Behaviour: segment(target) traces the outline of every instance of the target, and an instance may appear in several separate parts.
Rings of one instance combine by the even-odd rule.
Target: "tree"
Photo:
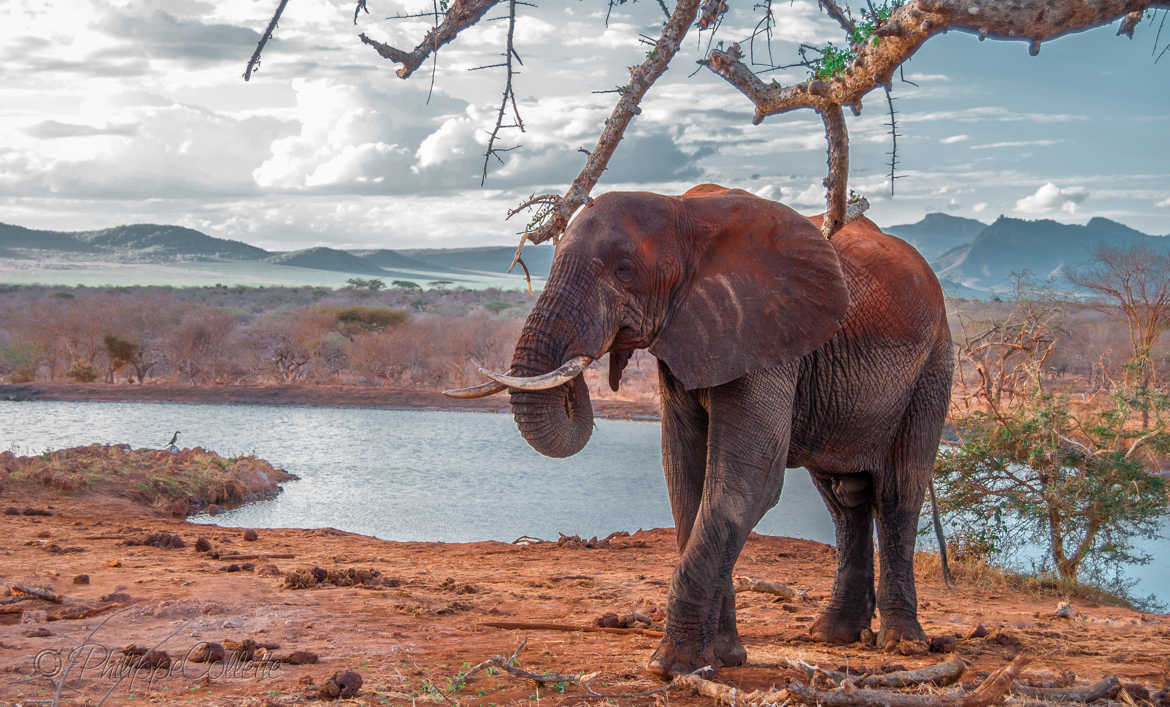
[[[410,290],[421,290],[421,286],[416,282],[405,280],[392,280],[392,286],[396,288]]]
[[[1088,404],[1072,405],[1067,395],[1046,389],[1043,365],[1060,336],[1057,326],[1059,311],[1050,301],[1020,298],[1012,312],[974,336],[964,336],[958,345],[960,364],[979,371],[977,381],[956,380],[957,398],[967,404],[952,407],[953,422],[961,441],[958,447],[941,452],[935,470],[939,509],[960,530],[956,555],[983,554],[1006,559],[1030,543],[1047,549],[1044,565],[1066,582],[1077,582],[1087,566],[1093,579],[1116,590],[1125,590],[1118,571],[1121,563],[1146,563],[1150,558],[1136,551],[1133,539],[1158,537],[1160,519],[1168,515],[1166,480],[1147,469],[1170,450],[1170,396],[1138,394],[1124,383],[1098,395]]]
[[[1045,40],[1121,20],[1118,33],[1130,36],[1148,10],[1170,8],[1170,3],[1151,0],[1020,0],[1009,3],[960,0],[868,0],[856,16],[848,5],[831,0],[819,0],[819,7],[840,25],[844,43],[816,48],[806,44],[798,64],[809,68],[809,79],[789,87],[762,80],[753,67],[766,71],[780,67],[756,50],[757,41],[768,42],[783,4],[767,0],[751,5],[761,16],[750,36],[739,42],[709,50],[701,63],[743,93],[755,107],[754,121],[806,107],[820,115],[825,129],[828,166],[824,234],[829,237],[867,205],[859,198],[849,211],[849,141],[843,106],[859,115],[864,97],[875,88],[884,88],[891,117],[891,178],[897,158],[893,103],[888,96],[895,72],[931,37],[952,30],[976,33],[982,38],[1025,40],[1035,55]],[[512,264],[520,264],[523,245],[559,238],[575,211],[585,205],[633,118],[640,112],[639,103],[670,64],[692,26],[715,35],[728,8],[727,0],[677,0],[672,11],[665,0],[657,2],[666,17],[660,36],[644,38],[650,48],[640,65],[630,67],[629,81],[614,90],[618,97],[593,149],[588,151],[584,167],[564,192],[534,195],[508,212],[509,217],[526,210],[534,214],[524,230]],[[525,130],[512,85],[516,65],[521,63],[515,42],[517,8],[529,4],[518,0],[454,0],[400,18],[432,18],[432,28],[408,51],[359,34],[359,39],[382,57],[398,65],[397,76],[406,80],[465,29],[492,19],[508,20],[500,62],[475,68],[498,68],[504,71],[503,87],[494,125],[488,132],[481,183],[486,180],[488,163],[515,148],[501,146],[500,132],[511,129]],[[281,0],[245,69],[244,80],[250,80],[289,0]],[[502,18],[487,17],[488,11],[503,3],[508,11]],[[367,0],[355,0],[354,24],[367,6]],[[609,0],[609,8],[626,0]]]
[[[385,288],[385,284],[383,280],[375,278],[369,279],[355,277],[347,280],[347,285],[352,288],[360,290],[367,290],[370,292],[376,292]]]
[[[1165,330],[1170,327],[1170,255],[1155,252],[1143,244],[1124,249],[1102,245],[1096,250],[1094,263],[1083,269],[1070,272],[1068,276],[1072,283],[1097,295],[1100,309],[1107,315],[1126,324],[1129,333],[1131,358],[1126,370],[1126,384],[1136,385],[1143,394],[1147,394],[1156,378],[1152,349]]]
[[[115,374],[127,365],[131,364],[139,357],[139,344],[114,334],[105,334],[104,339],[108,362],[106,376],[106,383],[113,383]]]

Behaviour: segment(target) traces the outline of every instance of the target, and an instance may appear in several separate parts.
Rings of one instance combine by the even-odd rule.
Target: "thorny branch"
[[[514,47],[514,34],[516,22],[516,0],[509,0],[508,30],[506,35],[505,58],[503,65],[506,74],[503,92],[495,124],[490,134],[484,157],[481,178],[481,187],[486,182],[489,160],[494,157],[503,164],[499,154],[516,148],[497,148],[496,144],[500,131],[507,128],[517,128],[522,132],[526,131],[517,106],[513,85],[514,71],[513,60],[523,64]],[[510,104],[515,123],[505,125],[504,120]]]
[[[452,40],[463,30],[477,23],[490,8],[497,4],[501,0],[455,0],[444,16],[443,21],[431,29],[424,38],[412,51],[408,52],[370,38],[364,33],[358,35],[362,42],[371,46],[383,57],[402,65],[396,73],[401,78],[407,78],[422,65],[424,61],[441,47]]]
[[[245,81],[249,81],[251,76],[254,71],[258,70],[262,51],[271,37],[288,2],[288,0],[280,0],[280,1],[270,21],[260,39],[255,50],[248,62],[243,77]]]

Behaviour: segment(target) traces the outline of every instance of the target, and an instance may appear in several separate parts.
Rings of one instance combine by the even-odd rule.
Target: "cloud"
[[[1060,140],[1039,139],[1037,140],[1007,141],[975,145],[971,145],[969,149],[974,150],[978,150],[1008,148],[1031,146],[1046,146],[1058,144],[1064,141]]]
[[[977,213],[981,213],[986,210],[988,206],[988,202],[978,202],[972,206],[973,212]]]
[[[1017,212],[1032,214],[1040,214],[1050,212],[1058,208],[1062,211],[1071,214],[1076,213],[1077,207],[1089,197],[1089,192],[1082,187],[1073,187],[1063,188],[1057,187],[1053,182],[1048,182],[1040,187],[1032,194],[1018,200],[1015,208]]]
[[[23,129],[26,134],[41,139],[51,139],[105,135],[126,136],[131,136],[137,133],[137,126],[130,124],[121,125],[113,124],[101,127],[79,124],[58,122],[54,120],[45,120]]]
[[[1170,197],[1168,197],[1156,203],[1155,202],[1155,206],[1161,208],[1170,208]]]
[[[969,135],[965,134],[959,134],[943,138],[939,141],[943,144],[952,144],[961,142],[965,141],[969,139]]]
[[[150,12],[136,13],[110,8],[105,16],[96,24],[99,29],[116,38],[130,40],[104,51],[106,56],[142,56],[186,59],[191,61],[222,60],[238,61],[243,52],[258,42],[259,34],[250,28],[226,24],[207,24],[197,20],[183,19],[159,9]]]

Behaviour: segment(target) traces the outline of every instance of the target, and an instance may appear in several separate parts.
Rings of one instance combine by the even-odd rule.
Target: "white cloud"
[[[1032,214],[1042,214],[1058,209],[1066,213],[1075,214],[1078,206],[1088,198],[1089,192],[1082,187],[1069,187],[1065,188],[1057,187],[1053,182],[1048,182],[1040,187],[1032,194],[1017,200],[1015,208],[1017,212]]]
[[[965,134],[959,134],[943,138],[939,141],[944,144],[952,144],[961,142],[965,141],[969,139],[969,135]]]
[[[1046,146],[1058,144],[1064,141],[1060,140],[1039,139],[1037,140],[1005,141],[975,145],[971,145],[968,149],[977,150],[993,149],[1034,146]]]
[[[1170,208],[1170,197],[1168,197],[1156,203],[1155,202],[1155,206],[1161,208]]]
[[[824,206],[826,202],[826,190],[823,185],[816,183],[812,183],[802,191],[798,191],[794,188],[784,187],[781,189],[782,193],[782,201],[790,205],[809,206]]]
[[[973,212],[977,213],[981,213],[986,210],[988,206],[988,202],[978,202],[972,206]]]

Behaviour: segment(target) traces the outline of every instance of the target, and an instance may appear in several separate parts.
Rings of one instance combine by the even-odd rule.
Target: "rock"
[[[241,571],[241,566],[237,564],[228,564],[220,567],[220,571],[227,572],[237,572]]]
[[[169,505],[167,510],[173,517],[184,518],[190,514],[190,502],[186,499],[177,499]]]
[[[258,536],[257,532],[253,529],[248,529],[244,530],[243,537],[244,541],[254,541],[258,540]]]
[[[956,645],[956,639],[952,636],[943,635],[931,638],[929,647],[931,653],[950,653],[954,652]]]
[[[863,628],[860,633],[859,642],[863,645],[870,647],[876,647],[877,643],[877,635],[869,628]]]
[[[279,568],[274,563],[268,563],[259,567],[258,572],[259,576],[279,576],[282,574]]]
[[[249,562],[245,562],[240,565],[241,570],[246,571],[253,571],[255,567],[254,563]]]
[[[43,627],[32,628],[24,632],[24,636],[34,638],[48,637],[54,635],[49,630]]]
[[[318,692],[319,697],[326,699],[348,698],[354,696],[362,686],[362,678],[358,673],[351,671],[345,671],[336,673],[323,683]]]
[[[4,515],[20,515],[20,509],[13,507],[7,507],[4,511]]]
[[[1014,648],[1018,649],[1021,645],[1021,641],[1018,635],[1013,632],[1004,630],[993,634],[988,640],[990,642],[1005,646],[1010,648]]]
[[[1145,702],[1149,702],[1151,699],[1149,690],[1143,686],[1136,683],[1122,683],[1123,690],[1132,700],[1140,703]]]
[[[51,511],[43,509],[39,509],[28,507],[23,510],[22,515],[27,516],[51,516],[53,515]]]
[[[195,550],[198,552],[207,552],[211,550],[211,543],[205,537],[201,537],[196,540],[195,545]]]
[[[318,658],[317,654],[308,651],[298,650],[286,657],[283,662],[293,665],[314,664],[318,663]]]
[[[203,642],[196,647],[190,655],[190,661],[198,663],[205,663],[224,662],[226,659],[226,651],[223,645],[215,642]]]
[[[44,610],[36,609],[34,610],[26,610],[21,612],[20,619],[20,624],[44,624],[47,620],[47,612]]]
[[[105,603],[116,602],[127,602],[131,600],[131,596],[124,592],[114,592],[101,596],[100,601]]]
[[[90,577],[86,574],[79,574],[74,577],[72,581],[74,585],[86,585],[90,584]]]
[[[110,560],[106,563],[108,567],[114,568],[118,568],[122,566],[121,560],[115,559],[114,560]]]
[[[151,533],[141,540],[141,544],[166,549],[176,549],[184,547],[186,545],[182,538],[176,534],[165,532]]]
[[[1054,614],[1058,618],[1070,619],[1076,616],[1077,612],[1068,602],[1060,602]]]
[[[144,653],[137,664],[142,667],[148,667],[154,669],[164,669],[170,667],[171,660],[167,652],[155,649]]]
[[[607,613],[597,618],[596,618],[594,622],[596,626],[604,628],[621,628],[621,622],[616,613]]]
[[[980,638],[984,637],[988,635],[988,631],[982,624],[978,624],[976,628],[969,634],[968,638]]]

